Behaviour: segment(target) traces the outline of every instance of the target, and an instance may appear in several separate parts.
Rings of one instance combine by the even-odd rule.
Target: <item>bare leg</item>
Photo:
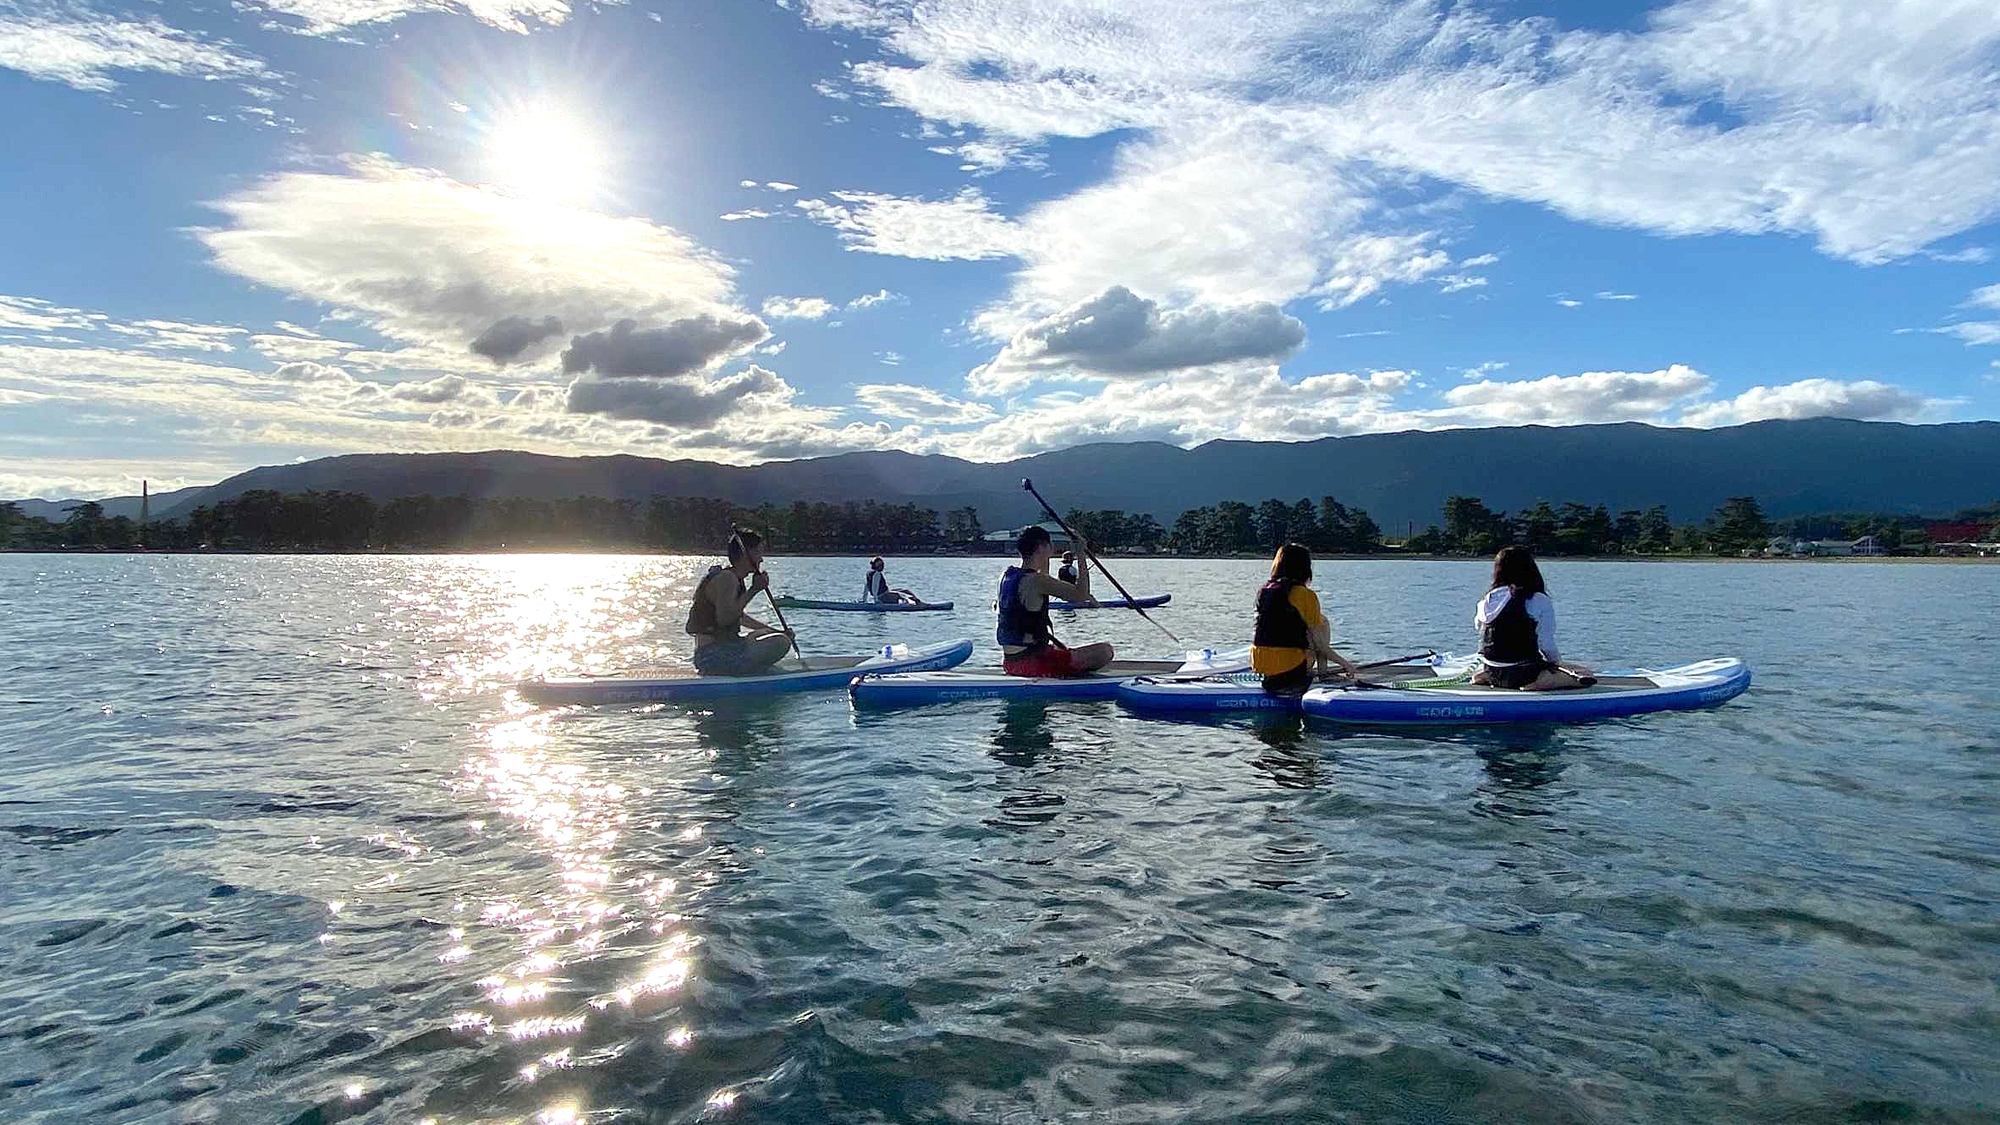
[[[774,632],[747,639],[750,652],[748,665],[754,670],[745,674],[758,674],[774,666],[791,651],[791,639],[784,634]]]
[[[1112,644],[1105,642],[1099,642],[1071,649],[1073,666],[1080,672],[1093,672],[1108,665],[1114,659],[1114,650]]]

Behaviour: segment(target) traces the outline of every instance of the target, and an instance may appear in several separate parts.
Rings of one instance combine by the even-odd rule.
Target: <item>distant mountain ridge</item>
[[[1214,441],[1189,450],[1157,442],[1083,445],[999,464],[885,450],[749,466],[622,456],[567,457],[515,452],[349,455],[253,469],[209,487],[155,497],[155,516],[171,519],[253,489],[358,491],[379,501],[420,494],[553,499],[581,495],[644,500],[654,495],[713,497],[749,506],[765,502],[869,500],[915,503],[941,511],[972,505],[988,529],[1022,525],[1040,514],[1018,483],[1027,476],[1060,508],[1117,508],[1169,521],[1182,510],[1228,500],[1333,496],[1368,510],[1391,535],[1436,522],[1445,496],[1465,493],[1509,512],[1543,501],[1601,504],[1615,511],[1664,504],[1675,520],[1701,519],[1730,496],[1753,495],[1771,516],[1847,511],[1941,514],[2000,499],[2000,421],[1929,425],[1815,419],[1763,422],[1718,429],[1664,428],[1635,423],[1561,427],[1536,426],[1358,435],[1295,443]]]
[[[80,499],[51,500],[42,498],[27,498],[13,501],[26,516],[60,523],[67,519],[72,509],[88,501]],[[155,492],[150,497],[151,513],[154,518],[162,518],[167,510],[212,486],[197,485],[165,492]],[[101,504],[105,518],[125,517],[136,520],[141,516],[142,497],[134,495],[101,499],[95,502]]]

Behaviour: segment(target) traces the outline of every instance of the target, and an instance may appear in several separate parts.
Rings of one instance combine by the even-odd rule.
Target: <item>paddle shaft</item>
[[[1164,633],[1178,645],[1186,644],[1169,629],[1152,618],[1137,604],[1137,600],[1104,565],[1086,541],[1082,540],[1033,485],[1031,479],[1023,478],[1022,487],[1034,496],[1043,509],[1065,532],[1073,543],[1082,548],[1088,560],[1096,564],[1098,568],[1139,615]]]
[[[1354,665],[1355,673],[1365,673],[1370,669],[1389,669],[1398,665],[1407,665],[1412,661],[1421,661],[1427,657],[1436,657],[1436,653],[1427,649],[1421,653],[1411,653],[1406,657],[1391,657],[1386,661],[1369,661],[1364,665]],[[1326,673],[1325,679],[1340,679],[1344,673]],[[1355,684],[1363,681],[1354,681]]]
[[[781,608],[767,585],[764,591],[782,629],[788,633],[794,653],[802,659],[802,653],[799,648],[795,633],[791,634]]]

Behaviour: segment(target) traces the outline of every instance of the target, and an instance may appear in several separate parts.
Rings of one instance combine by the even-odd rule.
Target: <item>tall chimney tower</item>
[[[149,491],[149,481],[142,479],[142,502],[138,533],[139,542],[142,547],[146,545],[146,527],[149,521],[150,496]]]

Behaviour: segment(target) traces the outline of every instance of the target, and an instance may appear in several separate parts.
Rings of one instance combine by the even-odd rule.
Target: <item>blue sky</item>
[[[993,0],[584,3],[579,0],[0,0],[0,495],[97,495],[212,481],[250,466],[350,452],[505,448],[752,461],[886,447],[993,460],[1096,440],[1300,439],[1383,430],[1632,420],[1699,427],[1816,414],[1926,422],[2000,417],[2000,8],[1988,2],[1693,0],[1658,6],[1542,3]]]

